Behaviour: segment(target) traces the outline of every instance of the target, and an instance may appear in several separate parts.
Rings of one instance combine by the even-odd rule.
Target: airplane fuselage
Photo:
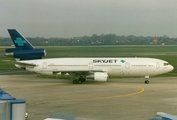
[[[107,81],[109,77],[114,76],[145,76],[145,83],[149,83],[148,79],[150,75],[151,76],[162,74],[169,72],[173,70],[173,66],[172,66],[167,62],[163,60],[150,58],[62,58],[40,59],[47,54],[46,53],[44,49],[37,49],[19,32],[15,29],[8,29],[8,31],[16,48],[12,48],[6,49],[6,51],[5,55],[13,57],[19,60],[15,62],[15,66],[26,70],[31,71],[42,74],[53,75],[64,75],[68,74],[74,76],[75,78],[73,81],[74,84],[80,84],[86,80],[88,78],[94,79],[96,81]]]
[[[64,72],[68,73],[76,71],[94,71],[105,72],[110,76],[152,76],[161,74],[166,73],[174,69],[173,68],[173,67],[163,60],[150,58],[55,58],[53,59],[49,59],[33,60],[19,61],[19,62],[36,64],[38,66],[32,67],[27,65],[23,66],[16,66],[19,67],[24,67],[27,69],[26,70],[35,72],[43,74],[53,74],[59,72]]]

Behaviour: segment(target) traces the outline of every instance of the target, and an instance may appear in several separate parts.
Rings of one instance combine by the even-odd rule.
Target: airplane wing
[[[57,75],[58,73],[62,73],[60,74],[64,75],[68,74],[73,76],[78,75],[83,75],[88,76],[86,75],[91,75],[96,72],[107,72],[105,70],[101,69],[88,70],[82,69],[84,70],[73,69],[71,70],[52,70],[54,71],[43,70],[43,72],[51,72],[54,74],[52,75]],[[36,64],[23,61],[16,61],[4,60],[2,61],[9,62],[15,64],[16,67],[21,68],[25,68],[26,66],[31,67],[35,67],[39,65]]]
[[[26,63],[18,61],[14,63],[21,66],[27,66],[25,65],[29,66],[34,67],[39,65],[37,65],[33,63]]]
[[[60,72],[64,73],[75,74],[83,75],[87,75],[91,74],[95,72],[105,72],[105,71],[101,69],[96,69],[98,70],[65,70],[53,71],[53,74],[56,74]]]
[[[33,67],[37,66],[39,66],[33,63],[26,63],[22,61],[16,61],[6,60],[2,60],[5,62],[11,63],[22,66],[27,66],[25,65]]]
[[[80,70],[76,69],[74,70],[55,70],[51,71],[54,73],[52,74],[56,74],[60,72],[67,73],[78,74],[82,75],[80,74],[85,75],[86,75],[96,72],[105,72],[105,71],[101,69],[91,70]],[[15,64],[15,65],[23,67],[28,66],[34,67],[39,65],[32,63],[27,63],[23,61],[15,61],[7,60],[3,60],[3,61]],[[48,72],[52,72],[50,71],[45,71]]]
[[[162,112],[157,112],[157,115],[161,116],[163,120],[177,120],[177,116],[169,114]]]

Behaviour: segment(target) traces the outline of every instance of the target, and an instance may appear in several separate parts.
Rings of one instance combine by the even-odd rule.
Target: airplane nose
[[[172,65],[170,65],[169,69],[171,72],[174,68]]]

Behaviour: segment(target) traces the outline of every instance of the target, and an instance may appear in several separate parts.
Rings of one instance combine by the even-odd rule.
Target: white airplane
[[[162,120],[177,120],[177,116],[175,115],[168,114],[163,112],[157,112],[157,116],[158,115],[162,117]]]
[[[70,114],[56,113],[51,113],[53,114],[49,116],[51,117],[44,119],[45,120],[75,120],[75,115]]]
[[[163,118],[151,118],[147,120],[177,120],[177,116],[176,115],[172,115],[167,113],[161,112],[157,112],[157,115],[161,116]]]
[[[74,76],[73,84],[79,84],[83,83],[86,79],[91,78],[96,81],[107,81],[109,77],[116,76],[145,76],[145,83],[147,84],[149,83],[148,78],[149,80],[149,76],[153,76],[162,74],[167,73],[173,70],[174,69],[172,65],[171,65],[166,61],[158,59],[150,58],[58,58],[42,59],[38,59],[41,58],[46,54],[44,49],[35,49],[29,41],[25,38],[15,29],[8,29],[8,31],[16,48],[6,49],[6,51],[5,55],[8,56],[12,56],[20,61],[16,61],[15,64],[16,67],[41,74],[54,75],[64,75],[68,74]]]

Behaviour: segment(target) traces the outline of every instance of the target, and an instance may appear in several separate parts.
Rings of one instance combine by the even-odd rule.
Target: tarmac
[[[76,120],[146,120],[150,118],[159,117],[155,114],[158,112],[165,112],[171,114],[177,114],[177,77],[153,77],[149,79],[150,83],[148,84],[144,84],[144,78],[125,78],[111,79],[107,82],[103,82],[87,81],[82,84],[72,84],[71,80],[62,79],[42,78],[39,77],[35,74],[26,74],[22,75],[0,75],[0,87],[14,97],[18,99],[22,99],[26,100],[26,108],[29,116],[28,120],[43,120],[48,117],[53,113],[57,113],[72,114],[76,116]]]

